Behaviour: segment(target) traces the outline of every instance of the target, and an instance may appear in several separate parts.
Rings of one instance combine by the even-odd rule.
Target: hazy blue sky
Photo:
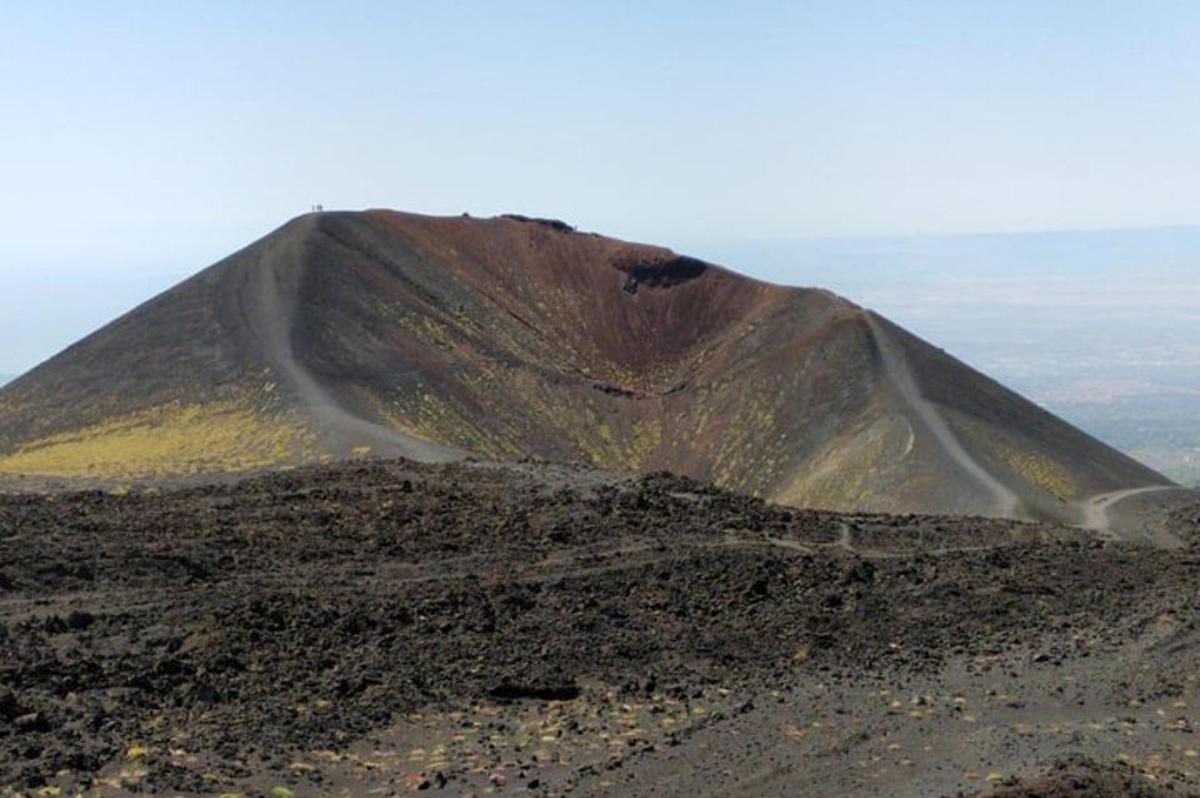
[[[167,283],[213,261],[319,201],[329,207],[387,206],[435,213],[520,211],[558,216],[589,229],[696,250],[708,244],[805,236],[1152,226],[1200,221],[1200,2],[736,2],[220,2],[5,2],[0,19],[0,371],[21,371]]]

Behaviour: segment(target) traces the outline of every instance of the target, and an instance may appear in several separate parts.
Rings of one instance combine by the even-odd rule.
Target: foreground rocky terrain
[[[89,794],[385,795],[428,790],[450,794],[705,795],[1200,795],[1199,720],[1200,505],[1182,506],[1169,518],[1173,549],[1102,541],[1080,529],[989,519],[834,514],[778,507],[665,474],[635,477],[546,465],[424,465],[394,461],[316,467],[217,485],[129,493],[9,494],[0,499],[0,793],[35,795]]]

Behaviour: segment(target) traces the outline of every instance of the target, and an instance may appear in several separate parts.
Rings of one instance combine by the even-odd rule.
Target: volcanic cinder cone
[[[674,471],[785,503],[838,509],[979,514],[1060,519],[1104,527],[1108,502],[1170,482],[868,310],[823,290],[770,285],[663,249],[573,231],[560,223],[514,217],[479,219],[370,211],[305,215],[109,324],[0,391],[0,473],[121,478],[238,470],[368,454],[436,461],[466,456],[583,461],[611,469]]]

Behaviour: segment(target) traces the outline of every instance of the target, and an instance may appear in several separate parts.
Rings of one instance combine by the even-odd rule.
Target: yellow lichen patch
[[[649,419],[634,423],[631,438],[629,442],[627,460],[630,468],[636,470],[642,468],[648,457],[657,449],[661,442],[663,433],[661,419]]]
[[[1069,472],[1058,463],[1045,456],[1029,452],[1004,452],[1005,462],[1015,471],[1037,486],[1056,497],[1065,500],[1073,497],[1076,491]]]
[[[462,448],[484,456],[500,459],[520,455],[520,450],[505,445],[500,437],[471,417],[470,413],[451,400],[427,392],[414,399],[395,400],[390,404],[368,395],[363,398],[373,407],[385,426],[410,437],[429,442],[444,443]]]
[[[1029,482],[1055,497],[1065,501],[1079,498],[1079,489],[1072,477],[1070,471],[1060,463],[1046,455],[1023,447],[1019,441],[1009,440],[1001,432],[974,419],[961,416],[954,418],[954,424],[965,429],[971,439],[982,443],[993,456],[997,457],[1014,472]]]
[[[311,434],[297,421],[280,416],[268,416],[257,412],[246,402],[220,401],[203,404],[169,403],[29,443],[0,460],[0,473],[43,475],[61,477],[99,477],[116,478],[188,474],[212,471],[233,471],[274,466],[304,455],[312,444]]]
[[[865,427],[832,439],[823,449],[812,456],[808,468],[798,474],[771,498],[781,503],[829,509],[864,508],[889,509],[871,504],[882,479],[897,478],[887,470],[902,467],[912,448],[912,426],[904,418],[880,418]]]
[[[139,759],[148,755],[149,751],[148,747],[138,744],[130,745],[126,752],[126,757],[129,759]]]

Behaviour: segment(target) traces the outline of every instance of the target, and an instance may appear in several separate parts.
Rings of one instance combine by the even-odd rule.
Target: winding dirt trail
[[[993,495],[995,502],[995,513],[1001,517],[1020,518],[1021,502],[1017,494],[999,480],[967,452],[936,406],[922,394],[904,355],[873,312],[868,311],[865,315],[873,335],[879,346],[887,376],[903,400],[934,437],[948,457],[982,487]]]
[[[352,414],[339,404],[296,359],[291,339],[296,298],[303,269],[303,248],[289,246],[290,252],[264,252],[253,270],[247,270],[241,293],[244,320],[262,344],[264,351],[282,377],[288,381],[302,404],[322,427],[332,430],[347,440],[351,447],[365,445],[384,450],[376,453],[396,455],[424,462],[447,462],[462,459],[467,453],[450,447],[430,443]],[[308,235],[315,234],[314,220],[306,219],[299,223],[309,225]]]
[[[1083,516],[1081,524],[1084,528],[1095,531],[1113,539],[1117,539],[1123,536],[1117,534],[1112,511],[1118,504],[1131,497],[1148,493],[1176,490],[1181,490],[1175,485],[1152,485],[1135,488],[1125,489],[1098,494],[1080,502],[1079,506]],[[1166,545],[1179,545],[1179,541],[1172,535],[1156,542]]]
[[[1150,486],[1141,488],[1125,489],[1096,495],[1079,503],[1084,516],[1082,524],[1085,528],[1101,531],[1111,530],[1112,521],[1109,511],[1114,505],[1131,496],[1165,489],[1168,486]]]

